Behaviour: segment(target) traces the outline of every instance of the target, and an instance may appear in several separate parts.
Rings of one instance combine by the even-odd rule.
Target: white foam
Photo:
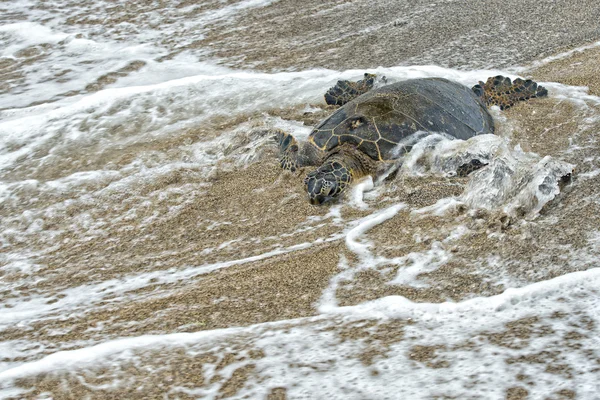
[[[193,23],[202,25],[218,20],[228,19],[245,10],[256,8],[261,8],[266,7],[279,1],[280,0],[244,0],[239,2],[231,4],[221,8],[207,12],[197,18]]]
[[[108,144],[119,145],[115,139],[140,140],[149,137],[178,132],[185,128],[200,124],[204,120],[219,115],[241,114],[292,105],[298,102],[319,102],[322,88],[335,79],[330,71],[310,71],[303,73],[266,74],[249,72],[229,72],[224,75],[222,69],[206,65],[204,74],[151,85],[109,89],[103,90],[87,96],[74,98],[55,108],[38,107],[39,113],[32,113],[37,108],[29,109],[26,116],[4,112],[4,121],[0,123],[0,168],[7,168],[21,158],[36,151],[52,141],[60,143],[68,139],[72,142],[109,139]],[[87,128],[81,132],[82,124]],[[180,104],[175,107],[168,104]],[[168,106],[169,112],[163,111]]]
[[[456,169],[461,165],[469,162],[473,159],[478,159],[485,162],[498,155],[499,148],[504,145],[505,141],[503,138],[492,134],[480,135],[476,136],[465,141],[452,138],[442,134],[432,134],[422,138],[405,157],[400,172],[400,176],[404,175],[413,176],[423,176],[429,174],[445,176],[450,176],[455,175]]]
[[[2,265],[0,268],[5,274],[10,274],[16,272],[20,274],[25,274],[30,275],[38,271],[42,266],[31,261],[30,257],[21,256],[14,254],[2,254],[0,258]]]
[[[419,141],[405,158],[397,179],[402,179],[403,176],[420,176],[429,174],[447,176],[455,175],[458,168],[476,158],[488,165],[470,174],[468,183],[463,193],[455,202],[461,202],[473,208],[502,209],[509,214],[517,214],[535,217],[545,204],[553,200],[560,192],[560,184],[562,177],[572,173],[576,166],[547,156],[542,158],[536,154],[522,151],[519,144],[510,149],[508,140],[494,135],[479,135],[465,141],[447,138],[439,135],[430,135]],[[459,205],[450,200],[442,200],[441,206],[455,207]],[[434,210],[427,208],[427,212]]]
[[[373,190],[374,186],[373,180],[371,176],[368,176],[353,184],[351,189],[350,204],[354,207],[361,209],[368,209],[368,204],[363,201],[364,193]]]
[[[585,110],[589,110],[591,105],[600,105],[600,97],[589,94],[589,88],[585,86],[573,86],[552,82],[540,82],[540,84],[546,87],[549,91],[551,96],[557,99],[575,104]]]
[[[14,58],[17,51],[29,46],[47,43],[57,43],[70,35],[63,33],[55,33],[49,28],[45,26],[31,22],[19,22],[0,26],[0,33],[8,34],[12,36],[12,41],[9,41],[10,45],[3,48],[0,54],[1,57]]]
[[[443,198],[437,201],[435,204],[411,211],[411,216],[419,216],[423,217],[431,215],[439,216],[443,216],[454,213],[464,206],[464,203],[455,198],[450,197],[448,198]]]
[[[400,296],[390,296],[347,308],[355,317],[359,314],[365,316],[372,313],[385,314],[388,318],[425,317],[437,316],[444,317],[453,314],[464,314],[475,313],[481,314],[501,312],[518,308],[518,304],[522,302],[531,307],[530,301],[546,299],[558,293],[564,293],[569,290],[581,290],[580,288],[587,286],[591,287],[600,281],[600,268],[594,268],[589,270],[570,273],[549,280],[538,282],[519,288],[510,288],[498,295],[487,297],[478,297],[458,302],[428,303],[416,303]],[[525,315],[533,313],[533,309],[522,310]],[[342,306],[337,312],[346,312]],[[514,314],[510,316],[520,317]]]
[[[574,165],[559,161],[547,156],[541,159],[535,155],[524,153],[517,147],[514,151],[502,157],[492,160],[488,166],[474,173],[461,199],[471,207],[494,208],[502,207],[507,214],[517,214],[535,217],[543,207],[560,193],[560,182],[562,177],[572,173],[574,169]]]
[[[139,353],[164,346],[184,346],[194,351],[226,352],[231,339],[242,334],[243,342],[264,350],[265,359],[234,362],[219,373],[230,378],[235,368],[253,362],[260,381],[251,376],[237,397],[263,398],[271,387],[285,387],[290,398],[382,398],[386,396],[409,398],[456,397],[503,398],[509,385],[518,383],[506,359],[550,348],[560,351],[554,336],[533,340],[519,351],[476,341],[485,331],[501,332],[505,323],[533,315],[559,333],[574,328],[549,317],[557,309],[574,318],[577,313],[589,313],[594,321],[599,322],[596,289],[600,281],[598,269],[576,273],[504,292],[497,296],[437,304],[412,302],[399,295],[341,308],[335,290],[362,271],[391,265],[399,269],[393,284],[420,286],[418,274],[434,271],[453,257],[448,248],[469,231],[463,226],[447,226],[446,237],[422,251],[391,259],[381,256],[377,244],[368,240],[367,232],[407,208],[399,203],[357,221],[343,222],[341,205],[332,206],[321,222],[344,226],[344,233],[308,242],[301,236],[313,226],[297,228],[284,237],[297,236],[296,245],[274,249],[270,247],[257,256],[134,274],[59,290],[56,295],[39,294],[8,299],[0,312],[1,327],[24,328],[31,322],[83,313],[107,300],[117,307],[139,295],[131,292],[149,286],[183,282],[210,272],[305,249],[322,242],[345,239],[346,248],[357,255],[358,261],[340,256],[339,273],[333,276],[318,305],[319,317],[191,334],[170,334],[109,340],[101,344],[53,354],[33,362],[44,349],[31,347],[32,343],[4,342],[0,351],[6,359],[25,358],[28,362],[2,364],[0,387],[10,387],[14,379],[44,372],[93,370],[96,366],[138,361]],[[322,93],[339,79],[360,79],[365,70],[332,71],[323,69],[269,74],[231,69],[198,60],[197,53],[184,52],[170,60],[155,61],[167,52],[156,39],[180,29],[189,33],[179,45],[184,46],[203,37],[203,26],[242,16],[245,10],[272,5],[272,0],[245,0],[228,4],[168,26],[166,21],[177,13],[194,11],[169,8],[168,15],[154,15],[146,31],[126,34],[127,42],[119,43],[102,34],[79,37],[57,18],[46,25],[33,21],[0,27],[9,42],[1,54],[11,58],[24,48],[47,43],[53,46],[46,59],[25,70],[28,79],[14,92],[0,97],[0,126],[0,167],[7,173],[25,161],[41,169],[53,154],[73,154],[72,149],[82,150],[84,160],[88,143],[102,143],[107,152],[125,145],[180,135],[185,129],[199,126],[216,116],[250,116],[274,108],[323,103]],[[190,152],[190,160],[183,162],[164,157],[152,166],[144,162],[147,153],[120,169],[70,170],[50,181],[31,180],[0,182],[2,204],[16,204],[39,195],[73,194],[39,210],[33,205],[19,215],[10,215],[2,221],[3,273],[20,278],[9,290],[39,279],[36,256],[11,252],[11,238],[34,238],[51,248],[54,243],[43,216],[60,215],[68,205],[92,205],[100,199],[128,192],[141,204],[177,193],[185,200],[169,206],[168,219],[186,202],[195,202],[203,189],[198,185],[161,189],[141,196],[143,183],[179,169],[203,173],[222,159],[224,149],[243,134],[249,140],[234,157],[243,165],[253,161],[268,139],[251,133],[251,122],[213,138],[179,148]],[[521,180],[504,176],[494,189],[482,171],[473,174],[464,196],[443,199],[430,206],[410,211],[416,227],[423,216],[447,217],[463,205],[516,209],[525,204],[533,215],[557,194],[556,179],[571,166],[524,152],[492,135],[463,142],[431,135],[409,154],[399,174],[448,176],[457,166],[475,156],[490,163],[486,171],[499,171],[502,160],[514,170],[523,169]],[[367,339],[339,339],[337,327],[363,320],[381,323],[410,318],[413,324],[404,328],[404,339],[385,347],[370,367],[357,360],[371,339],[378,340],[372,329]],[[415,66],[368,69],[393,81],[421,77],[444,77],[470,86],[497,74],[517,76],[494,70],[461,71],[432,66]],[[111,229],[111,221],[133,218],[139,210],[135,207],[114,213],[113,220],[95,219],[91,208],[83,208],[64,225],[83,240]],[[137,60],[146,62],[145,66],[98,91],[60,98],[67,90],[80,90],[88,84]],[[583,108],[600,103],[586,88],[544,83],[554,98],[579,104]],[[414,345],[446,346],[437,351],[450,362],[443,372],[425,367],[410,356]],[[518,366],[540,382],[529,389],[531,398],[545,397],[544,388],[556,387],[555,378],[540,366]],[[266,126],[283,129],[304,140],[311,129],[300,123],[264,116]],[[581,396],[592,398],[598,390],[593,371],[570,378]],[[353,186],[351,202],[357,208],[378,207],[364,194],[374,186],[369,178]],[[209,383],[207,389],[171,387],[168,395],[187,392],[195,396],[217,397],[219,383]],[[235,251],[236,238],[200,251],[198,259],[220,248]],[[573,351],[563,357],[568,365],[585,365],[586,360]],[[70,69],[65,83],[45,79],[62,69]],[[37,16],[48,16],[25,1],[6,6],[28,8]],[[214,365],[202,370],[207,383],[217,373]],[[20,108],[39,100],[55,103]],[[210,227],[232,223],[225,216]],[[596,248],[600,242],[593,235],[589,245]],[[596,339],[595,335],[578,343],[586,345]],[[141,225],[157,220],[154,212]],[[574,266],[588,265],[573,256]],[[253,238],[257,243],[278,238]],[[161,289],[151,297],[167,294]],[[119,379],[106,385],[118,387]]]
[[[134,61],[148,60],[161,54],[160,50],[141,44],[127,44],[111,42],[100,42],[84,38],[77,38],[71,34],[51,29],[42,24],[29,22],[6,25],[4,32],[12,36],[14,44],[4,50],[3,56],[14,59],[17,51],[38,45],[51,46],[36,50],[44,56],[38,63],[21,65],[21,70],[25,75],[25,80],[19,83],[13,83],[13,93],[9,96],[0,96],[0,109],[8,109],[25,107],[35,102],[57,100],[66,93],[72,91],[85,91],[86,86],[94,83],[105,74],[121,69]],[[12,112],[3,111],[0,115],[4,118]],[[30,113],[32,110],[14,110],[20,113]]]
[[[406,205],[402,203],[387,208],[381,211],[379,211],[364,219],[354,228],[347,233],[345,241],[348,248],[359,256],[366,257],[370,255],[368,249],[371,245],[368,243],[362,243],[358,241],[359,237],[372,228],[395,216],[399,211],[406,207]]]
[[[354,226],[345,233],[345,242],[348,249],[358,255],[360,260],[358,266],[351,266],[345,256],[341,255],[338,267],[341,271],[336,275],[331,278],[328,286],[323,292],[317,307],[320,312],[337,308],[338,304],[336,296],[337,289],[340,283],[351,280],[358,271],[368,268],[373,268],[378,263],[369,249],[373,244],[359,241],[359,238],[369,230],[395,216],[398,212],[407,206],[401,203],[389,207],[383,210],[377,211],[366,217],[352,223]]]
[[[111,75],[111,80],[104,82],[116,86],[131,86],[150,81],[156,82],[200,73],[195,66],[199,58],[206,60],[207,49],[192,48],[174,57],[173,48],[185,48],[203,39],[208,30],[241,17],[249,10],[269,6],[277,0],[244,0],[225,4],[208,4],[207,8],[194,5],[183,7],[179,4],[161,7],[160,13],[152,10],[151,6],[142,7],[137,14],[130,13],[127,6],[117,10],[110,2],[99,1],[85,7],[87,24],[72,23],[71,18],[76,21],[82,17],[80,10],[70,12],[72,5],[60,1],[51,8],[43,8],[27,1],[7,3],[3,9],[28,20],[4,25],[0,31],[9,45],[0,54],[11,58],[20,50],[37,45],[44,55],[35,59],[35,63],[20,65],[20,71],[24,72],[24,79],[10,81],[13,90],[10,96],[0,96],[0,108],[23,107],[34,102],[58,100],[70,92],[85,91],[88,84],[94,84],[104,75],[116,72],[134,61],[147,63],[142,72],[130,72],[125,80],[120,73]],[[111,16],[107,19],[118,19],[121,14],[126,17],[127,22],[106,25],[105,11],[111,8]],[[176,43],[165,43],[164,37],[173,37]]]
[[[411,253],[398,259],[389,261],[401,265],[395,278],[389,282],[389,284],[398,285],[409,285],[415,287],[429,287],[426,283],[417,281],[417,277],[421,274],[435,271],[442,265],[446,263],[450,258],[450,254],[445,249],[441,242],[433,242],[430,250],[422,253]]]
[[[166,271],[162,270],[137,274],[133,274],[116,279],[107,280],[97,283],[83,285],[63,290],[51,297],[55,302],[48,304],[49,297],[43,296],[33,296],[28,299],[9,300],[5,303],[11,307],[0,309],[0,330],[14,324],[25,325],[30,321],[46,317],[53,318],[63,313],[84,312],[89,307],[100,302],[104,299],[110,298],[114,301],[122,301],[131,297],[131,292],[152,284],[159,285],[180,282],[221,269],[245,264],[266,259],[279,255],[306,249],[315,244],[342,239],[340,235],[334,235],[325,239],[318,239],[313,243],[306,242],[282,248],[278,248],[258,255],[234,260],[184,268],[180,270],[172,269]]]
[[[0,373],[0,382],[4,382],[25,376],[32,375],[59,369],[63,369],[75,368],[84,366],[111,355],[146,347],[161,345],[184,344],[190,341],[196,341],[217,335],[224,337],[229,333],[235,333],[240,331],[240,328],[232,328],[227,330],[213,331],[206,331],[194,333],[182,333],[166,335],[147,335],[110,341],[91,347],[84,348],[76,350],[58,352],[45,357],[38,361],[11,368]]]
[[[439,395],[462,397],[473,395],[497,398],[503,396],[508,388],[515,385],[516,374],[523,373],[534,378],[537,385],[529,386],[530,394],[536,396],[561,387],[556,381],[556,376],[544,370],[550,361],[538,363],[516,363],[510,368],[506,367],[508,360],[549,351],[559,352],[565,365],[577,372],[569,377],[567,388],[574,388],[584,397],[592,394],[599,388],[590,368],[586,368],[585,351],[593,351],[595,332],[576,327],[577,315],[564,314],[563,318],[552,317],[553,313],[569,310],[583,311],[596,321],[600,316],[597,311],[598,299],[587,290],[600,284],[600,268],[563,276],[517,289],[510,289],[497,296],[436,304],[411,302],[400,296],[390,296],[360,305],[333,309],[325,316],[211,331],[135,337],[110,341],[91,347],[56,353],[37,361],[26,363],[0,373],[0,381],[5,388],[15,379],[46,372],[77,371],[110,363],[134,362],[145,349],[175,346],[188,348],[190,354],[227,348],[230,339],[241,337],[250,349],[261,349],[265,358],[238,361],[225,374],[225,378],[235,369],[252,362],[258,380],[251,379],[235,396],[262,397],[271,387],[285,387],[290,397],[325,395],[334,398],[368,398],[392,395],[421,399]],[[368,342],[350,337],[342,341],[331,327],[357,322],[366,319],[382,323],[411,320],[385,350],[384,355],[374,357],[371,365],[359,362],[360,353],[368,350]],[[583,351],[565,350],[552,334],[521,340],[518,347],[502,347],[491,342],[486,335],[506,331],[505,324],[533,315],[543,319],[538,324],[552,330],[574,329],[585,334],[579,341]],[[413,358],[412,353],[417,345],[438,347],[431,361],[446,361],[443,375]],[[218,386],[210,386],[205,393],[215,393]],[[207,378],[211,378],[216,371],[209,367]],[[375,332],[372,328],[364,327],[365,332]],[[562,297],[563,303],[555,302]]]

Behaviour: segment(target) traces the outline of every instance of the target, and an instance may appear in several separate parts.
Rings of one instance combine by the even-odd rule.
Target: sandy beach
[[[12,269],[2,269],[4,309],[9,319],[0,332],[0,341],[37,349],[32,356],[3,355],[4,373],[22,393],[6,392],[5,398],[162,398],[167,394],[176,398],[315,398],[311,392],[299,397],[295,383],[280,377],[271,381],[265,365],[279,357],[293,370],[306,370],[306,381],[318,386],[311,373],[326,373],[349,359],[370,379],[383,378],[397,348],[405,361],[433,379],[458,364],[457,355],[474,351],[483,342],[496,349],[511,381],[501,398],[590,398],[577,387],[577,376],[598,371],[599,352],[590,345],[598,332],[594,311],[578,305],[570,315],[560,307],[575,300],[559,297],[544,316],[519,312],[499,318],[497,327],[470,332],[445,344],[421,344],[413,332],[428,319],[343,314],[326,314],[324,306],[353,307],[397,295],[413,303],[434,304],[500,296],[516,282],[522,287],[598,267],[590,234],[600,227],[600,175],[596,173],[600,126],[599,5],[592,1],[567,2],[441,2],[435,5],[422,1],[393,5],[383,1],[329,4],[282,1],[242,11],[241,18],[205,22],[202,37],[189,43],[178,42],[186,33],[183,29],[163,41],[168,50],[161,60],[172,60],[191,50],[203,49],[199,54],[235,71],[252,69],[270,73],[326,68],[339,71],[432,64],[459,70],[486,69],[505,71],[548,84],[550,96],[521,103],[505,111],[493,110],[498,134],[520,149],[576,165],[576,178],[533,218],[517,217],[500,210],[474,211],[463,205],[441,215],[421,211],[447,198],[459,198],[469,185],[469,178],[397,175],[376,188],[376,198],[367,198],[368,208],[352,206],[349,195],[336,204],[318,207],[308,204],[302,182],[309,168],[292,173],[280,171],[269,125],[292,122],[309,128],[334,110],[318,101],[207,118],[200,126],[178,129],[175,116],[171,133],[134,141],[134,131],[151,127],[153,122],[137,121],[135,106],[125,120],[102,137],[52,139],[2,172],[2,180],[18,196],[1,203],[5,246],[13,254],[34,254],[35,274]],[[348,237],[350,231],[377,213],[392,209],[399,203],[404,207],[360,235],[372,259],[395,260],[368,268]],[[140,62],[91,82],[80,90],[55,96],[48,104],[100,92],[146,66]],[[485,374],[470,372],[461,391],[429,392],[428,398],[485,398]],[[116,10],[105,21],[107,29],[123,29],[123,20],[140,29],[146,21],[141,16],[161,9],[137,4],[134,9]],[[301,342],[311,335],[344,350],[325,361],[297,360],[312,341]],[[24,323],[11,322],[10,309],[42,297],[49,316],[24,317]],[[14,75],[30,73],[25,67],[0,60],[0,78],[8,81],[4,94],[20,87]],[[414,275],[425,284],[390,284],[406,270],[420,263],[438,266]],[[106,175],[72,187],[60,179],[81,172],[99,170]],[[89,30],[94,9],[74,11],[68,26]],[[208,168],[184,164],[206,149],[206,143],[218,143],[205,154],[217,160]],[[350,396],[355,380],[340,380],[338,398],[372,398],[369,390]],[[81,132],[121,110],[121,104],[101,115],[76,122]],[[19,363],[33,363],[61,350],[65,356],[22,373]],[[92,347],[121,340],[129,355]],[[181,339],[156,339],[156,345],[137,345],[156,336],[182,333]],[[195,12],[217,12],[224,4],[208,2]],[[526,349],[546,339],[554,346],[548,351]],[[126,175],[136,166],[159,175]],[[548,389],[548,376],[564,382],[561,387]],[[568,358],[569,351],[582,356],[583,365]],[[35,218],[43,219],[43,229],[32,231]],[[138,112],[170,116],[168,109]],[[23,54],[33,66],[40,54]],[[42,190],[43,182],[60,182]],[[85,292],[94,293],[86,306]],[[379,398],[398,398],[383,392]]]

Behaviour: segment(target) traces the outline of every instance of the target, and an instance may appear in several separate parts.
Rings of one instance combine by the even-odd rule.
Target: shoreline
[[[289,324],[319,316],[318,305],[334,280],[340,278],[334,292],[341,306],[355,305],[386,296],[402,296],[410,301],[424,303],[461,302],[477,296],[491,296],[506,292],[500,273],[508,273],[514,281],[534,284],[593,264],[568,265],[569,251],[583,250],[590,240],[586,234],[600,226],[600,206],[590,201],[600,184],[600,177],[592,175],[594,164],[584,161],[596,156],[598,148],[594,144],[600,129],[600,119],[590,120],[590,112],[600,113],[600,103],[589,105],[587,111],[550,93],[550,97],[523,102],[502,113],[498,132],[510,132],[511,144],[522,146],[523,150],[565,159],[590,177],[576,182],[559,200],[545,208],[537,220],[502,222],[500,214],[471,215],[463,209],[446,216],[413,217],[410,212],[460,194],[468,181],[437,177],[419,177],[385,183],[378,198],[367,211],[354,208],[345,203],[315,208],[307,203],[302,188],[305,170],[294,174],[280,172],[274,146],[261,147],[256,160],[244,168],[223,161],[192,201],[173,205],[157,195],[149,200],[148,211],[132,217],[134,222],[150,219],[152,209],[167,214],[171,207],[178,207],[175,216],[153,225],[130,228],[129,220],[113,226],[110,236],[81,240],[72,236],[38,259],[48,280],[26,290],[29,296],[39,291],[58,303],[63,290],[94,280],[120,279],[142,271],[160,271],[239,259],[250,261],[162,285],[158,280],[130,292],[106,294],[96,309],[77,309],[65,316],[32,322],[26,331],[13,326],[1,333],[2,340],[28,340],[48,345],[38,354],[52,354],[63,345],[76,346],[141,336],[238,328],[243,329],[266,323]],[[33,395],[47,391],[62,396],[110,398],[116,394],[133,398],[158,397],[162,390],[187,383],[206,388],[220,387],[214,394],[226,397],[242,393],[252,379],[261,380],[255,366],[267,357],[254,340],[246,344],[243,338],[189,356],[177,343],[171,359],[160,353],[139,355],[143,365],[156,366],[157,371],[148,379],[139,366],[124,361],[113,373],[100,364],[83,372],[82,384],[75,372],[33,374],[17,382]],[[457,226],[466,226],[471,232],[446,246],[452,259],[434,271],[421,274],[430,287],[387,284],[400,270],[398,266],[360,270],[350,279],[342,279],[340,272],[360,263],[359,257],[344,243],[343,234],[372,213],[401,202],[408,207],[362,235],[377,253],[391,259],[426,252],[449,236]],[[314,333],[338,335],[341,343],[368,344],[356,359],[376,377],[375,360],[385,360],[390,349],[407,339],[403,334],[415,321],[401,319],[346,321],[339,319],[339,326],[315,327]],[[524,72],[537,81],[589,87],[589,95],[600,96],[600,42],[593,42],[542,64],[534,62]],[[480,335],[501,348],[514,349],[515,343],[555,334],[533,317],[507,322],[502,332],[484,332]],[[412,345],[407,354],[410,361],[431,371],[449,367],[451,362],[438,354],[453,351],[442,346]],[[201,178],[197,173],[176,172],[140,190],[152,193],[193,184]],[[477,268],[483,254],[510,260],[505,271],[490,269],[485,276]],[[105,389],[116,375],[139,380],[146,391]],[[521,362],[559,368],[555,375],[564,376],[569,370],[554,358],[538,356]],[[526,398],[536,377],[528,376],[509,390],[512,399]],[[298,106],[269,113],[298,121],[315,119]],[[344,59],[344,49],[332,63],[341,69],[355,60],[357,69],[367,61]],[[269,388],[268,399],[286,399],[285,387]],[[565,154],[573,137],[590,146]],[[154,144],[151,151],[166,152],[176,145],[168,141]],[[194,372],[208,365],[215,370],[210,380]],[[471,338],[456,346],[457,351],[467,351]],[[310,365],[306,370],[327,370],[327,364]],[[271,334],[286,337],[290,330],[284,327]],[[594,333],[595,328],[582,325],[581,335]],[[558,337],[567,349],[573,346],[570,338]],[[111,303],[127,294],[134,300]],[[216,135],[216,129],[197,133],[201,135]],[[565,396],[575,393],[577,388],[565,388]],[[318,116],[331,112],[322,106]],[[297,246],[297,251],[276,253]],[[96,385],[106,392],[89,390]],[[164,361],[174,364],[161,369]]]

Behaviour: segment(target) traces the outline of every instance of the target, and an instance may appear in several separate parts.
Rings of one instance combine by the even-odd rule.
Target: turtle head
[[[316,170],[308,174],[304,181],[306,189],[308,193],[310,203],[314,205],[319,205],[335,198],[346,189],[352,178],[350,173],[344,165],[338,161],[333,161],[325,164]]]

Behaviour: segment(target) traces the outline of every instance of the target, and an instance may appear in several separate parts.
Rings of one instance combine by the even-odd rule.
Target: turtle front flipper
[[[307,166],[319,164],[325,154],[312,143],[308,142],[299,143],[293,136],[279,129],[276,129],[274,138],[278,144],[279,148],[279,162],[282,168],[289,171],[294,172],[299,168]]]
[[[518,78],[513,81],[510,78],[499,75],[497,76],[488,78],[485,83],[480,81],[479,84],[475,85],[472,89],[488,107],[495,105],[499,106],[501,110],[507,109],[520,101],[524,101],[531,98],[547,96],[548,93],[545,87],[540,86],[535,82],[531,80],[525,80]]]
[[[274,139],[278,142],[279,148],[279,162],[282,168],[291,172],[295,172],[299,165],[298,160],[298,156],[299,148],[297,140],[291,135],[281,130],[276,130]]]
[[[374,74],[364,73],[364,79],[355,82],[346,80],[339,80],[336,85],[330,88],[326,93],[324,97],[327,104],[341,106],[372,89],[375,81],[376,75]]]

